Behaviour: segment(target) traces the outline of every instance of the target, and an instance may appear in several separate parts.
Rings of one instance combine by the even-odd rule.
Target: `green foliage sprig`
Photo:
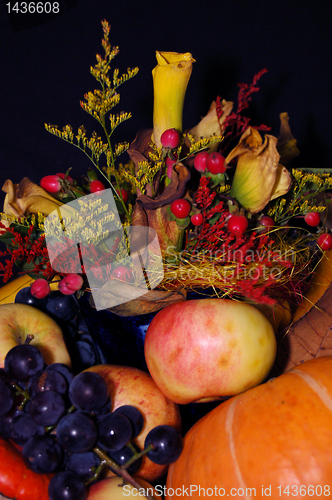
[[[315,169],[315,171],[303,169],[292,169],[293,184],[292,189],[288,192],[286,197],[277,198],[273,203],[273,205],[268,211],[269,216],[273,217],[275,222],[281,225],[285,223],[291,218],[311,212],[322,212],[327,208],[317,200],[317,196],[323,192],[332,189],[332,182],[331,171]]]

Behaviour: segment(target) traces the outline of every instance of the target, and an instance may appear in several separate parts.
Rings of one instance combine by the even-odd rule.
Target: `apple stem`
[[[26,338],[25,339],[24,344],[30,344],[33,339],[34,339],[34,335],[32,334],[27,334]]]
[[[95,447],[93,451],[104,463],[118,475],[121,477],[128,483],[138,490],[142,490],[142,485],[137,482],[128,472],[125,468],[121,467],[108,457],[108,455],[99,448]],[[145,497],[149,500],[156,500],[154,496],[149,495],[145,489],[144,490]]]

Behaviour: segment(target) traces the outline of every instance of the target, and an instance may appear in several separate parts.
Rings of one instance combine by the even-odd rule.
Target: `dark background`
[[[76,129],[83,123],[89,132],[95,129],[99,133],[98,124],[80,108],[79,103],[86,91],[96,88],[95,81],[88,69],[95,64],[95,54],[101,51],[101,19],[107,19],[111,25],[110,43],[120,46],[120,54],[115,58],[113,67],[125,71],[129,67],[140,67],[139,74],[120,88],[121,102],[113,111],[132,111],[133,118],[118,128],[114,138],[116,142],[133,139],[139,129],[152,127],[153,92],[151,71],[156,64],[155,50],[191,52],[196,60],[187,91],[184,109],[184,128],[192,127],[206,113],[212,100],[219,96],[228,100],[236,100],[238,82],[250,83],[255,73],[266,67],[268,71],[260,81],[260,92],[254,95],[251,113],[254,124],[264,123],[272,127],[272,133],[279,135],[279,112],[288,111],[293,134],[297,139],[301,154],[296,166],[311,167],[332,167],[331,126],[332,99],[331,73],[332,9],[330,1],[316,0],[190,0],[146,1],[128,0],[60,0],[60,14],[8,14],[8,0],[0,3],[0,111],[0,188],[8,177],[17,183],[25,175],[37,183],[42,176],[63,171],[71,166],[74,177],[84,173],[90,164],[82,152],[45,132],[44,122],[63,126],[69,123]]]

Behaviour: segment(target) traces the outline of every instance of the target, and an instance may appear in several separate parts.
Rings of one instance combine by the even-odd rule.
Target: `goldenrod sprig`
[[[223,138],[223,136],[217,135],[211,135],[213,136],[207,138],[203,138],[197,141],[196,142],[194,136],[188,133],[184,135],[187,137],[190,142],[190,148],[188,153],[185,158],[181,159],[183,160],[189,156],[193,154],[195,154],[202,150],[209,148],[214,144],[216,144],[222,142]]]
[[[66,125],[61,132],[57,126],[44,124],[47,131],[77,147],[87,155],[89,159],[111,186],[117,199],[121,202],[128,221],[131,217],[122,197],[120,187],[120,180],[115,165],[115,161],[119,155],[128,149],[129,144],[125,142],[112,146],[111,137],[116,128],[125,121],[131,118],[131,113],[123,112],[109,115],[109,121],[105,120],[108,114],[120,101],[120,95],[117,91],[118,87],[136,75],[139,68],[128,68],[126,73],[119,76],[119,69],[113,70],[113,76],[109,76],[111,62],[119,52],[119,48],[111,46],[109,39],[110,26],[105,19],[102,23],[103,33],[102,46],[104,50],[104,57],[98,54],[96,56],[97,64],[90,68],[90,72],[102,88],[87,92],[80,104],[83,110],[92,116],[102,127],[106,140],[105,142],[95,131],[88,139],[84,126],[80,126],[75,137],[71,125]],[[100,161],[103,156],[106,160],[106,166],[101,166]],[[112,184],[115,178],[115,185]]]

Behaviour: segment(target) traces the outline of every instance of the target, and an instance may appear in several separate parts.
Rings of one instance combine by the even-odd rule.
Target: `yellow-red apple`
[[[0,305],[0,367],[4,367],[4,360],[6,355],[9,350],[17,345],[25,342],[28,335],[32,335],[33,337],[30,343],[38,348],[41,352],[44,358],[45,363],[49,364],[57,362],[66,364],[71,367],[71,360],[64,340],[62,331],[58,324],[50,317],[45,313],[29,305],[17,303]]]
[[[89,488],[88,500],[122,500],[126,498],[135,498],[139,497],[144,498],[144,492],[148,491],[149,495],[154,496],[158,500],[160,495],[157,496],[156,491],[152,485],[143,479],[134,477],[135,479],[141,486],[141,488],[135,488],[129,484],[123,484],[123,479],[119,477],[110,477],[97,482]]]
[[[167,397],[176,403],[183,404],[213,400],[240,393],[262,382],[272,367],[276,353],[276,341],[274,331],[271,324],[261,312],[251,305],[227,299],[202,299],[173,304],[158,312],[148,327],[145,339],[145,358],[150,373],[156,384]]]
[[[148,373],[138,369],[131,367],[104,364],[91,367],[86,370],[99,373],[104,379],[108,385],[112,406],[111,411],[123,405],[131,405],[140,410],[144,418],[144,425],[141,432],[134,441],[142,450],[144,447],[145,437],[151,429],[158,425],[167,424],[175,427],[180,430],[181,424],[180,416],[178,406],[168,399],[158,388]],[[165,474],[168,466],[160,465],[154,463],[144,455],[142,465],[136,475],[148,481],[153,481]]]

